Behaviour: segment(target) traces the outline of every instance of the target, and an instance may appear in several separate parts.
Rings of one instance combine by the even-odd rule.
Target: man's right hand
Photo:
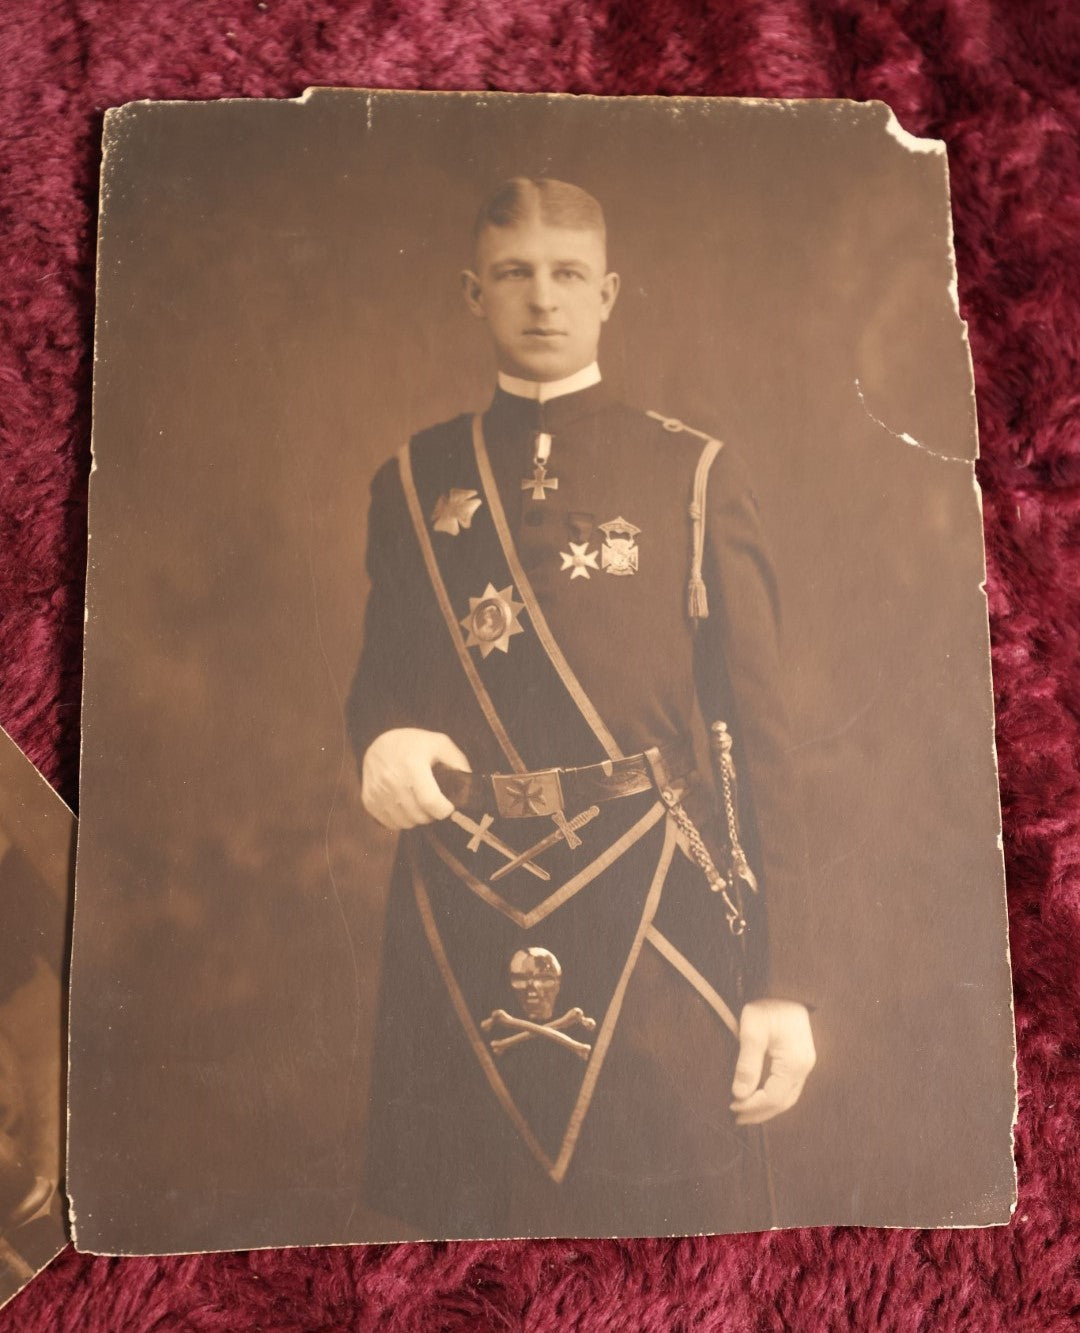
[[[381,733],[366,750],[362,766],[362,799],[365,809],[383,826],[392,830],[402,830],[447,818],[455,808],[438,787],[432,771],[435,762],[463,771],[472,771],[469,762],[461,751],[446,734],[414,728],[400,728]]]

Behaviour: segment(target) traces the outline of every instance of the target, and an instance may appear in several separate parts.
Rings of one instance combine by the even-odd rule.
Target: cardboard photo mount
[[[121,1255],[413,1238],[676,1234],[815,1224],[964,1226],[1005,1223],[1014,1204],[1015,1074],[971,362],[958,304],[944,144],[907,135],[883,103],[314,90],[291,102],[134,103],[107,113],[102,178],[79,862],[72,979],[70,1186],[79,1247]],[[391,776],[420,731],[439,794]],[[442,794],[456,813],[400,835],[390,829]],[[739,1042],[760,1048],[749,1092],[732,1092]],[[817,1066],[807,1068],[797,1010],[811,1027]]]

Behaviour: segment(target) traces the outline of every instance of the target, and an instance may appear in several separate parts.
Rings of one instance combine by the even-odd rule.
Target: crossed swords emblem
[[[527,1017],[519,1018],[500,1008],[495,1009],[480,1025],[483,1031],[510,1030],[510,1035],[491,1039],[490,1046],[494,1055],[500,1055],[508,1049],[539,1037],[545,1038],[571,1051],[581,1060],[587,1061],[592,1050],[591,1044],[568,1036],[566,1030],[578,1027],[589,1034],[596,1030],[596,1020],[585,1015],[580,1007],[571,1008],[558,1018],[552,1016],[561,985],[562,968],[554,954],[543,948],[531,947],[516,951],[510,962],[510,982]]]
[[[490,876],[493,883],[520,867],[544,881],[550,881],[550,873],[535,863],[535,858],[564,838],[572,849],[582,844],[576,832],[600,814],[599,806],[593,805],[568,821],[561,812],[552,816],[557,826],[555,830],[521,853],[517,852],[489,830],[494,817],[484,813],[479,824],[459,811],[453,811],[451,821],[471,835],[467,846],[469,851],[476,852],[482,843],[500,853],[507,860]]]

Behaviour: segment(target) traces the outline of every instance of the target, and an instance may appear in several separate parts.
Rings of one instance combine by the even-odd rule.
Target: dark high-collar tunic
[[[734,736],[743,839],[762,885],[759,898],[747,903],[748,938],[737,943],[726,926],[722,904],[689,856],[677,852],[655,913],[644,904],[666,819],[571,904],[527,927],[507,925],[507,911],[529,911],[650,810],[648,794],[605,808],[576,854],[560,845],[543,860],[554,878],[546,887],[519,872],[499,884],[506,912],[479,905],[460,875],[487,877],[501,862],[490,850],[470,861],[458,829],[428,831],[404,836],[389,906],[366,1168],[375,1205],[435,1235],[592,1234],[720,1229],[766,1224],[755,1157],[727,1112],[734,1041],[702,998],[718,994],[734,1011],[748,994],[811,1000],[802,828],[783,703],[776,592],[753,493],[738,455],[724,446],[711,466],[705,495],[703,572],[710,614],[696,623],[688,613],[687,591],[693,558],[692,485],[705,438],[616,401],[603,383],[540,403],[498,390],[482,419],[483,437],[510,537],[552,636],[623,755],[697,735],[702,770],[701,721],[725,720]],[[358,762],[376,735],[406,725],[448,733],[478,772],[506,772],[507,760],[466,678],[452,634],[486,586],[507,587],[482,488],[475,480],[471,420],[463,416],[416,435],[408,449],[418,497],[411,516],[399,462],[391,459],[373,480],[368,556],[371,581],[362,658],[350,700],[349,723]],[[480,1018],[513,998],[504,983],[508,950],[555,943],[563,964],[562,998],[614,1019],[605,1058],[581,1068],[555,1042],[534,1040],[500,1057],[486,1077]],[[529,769],[601,762],[610,752],[587,727],[559,728],[553,673],[528,668],[532,628],[527,610],[503,651],[466,650],[499,704],[500,717]],[[452,628],[438,604],[413,523],[418,512],[454,600]],[[699,781],[684,803],[710,845],[723,840],[709,783]],[[480,503],[470,524],[436,528],[433,513],[454,488],[475,491]],[[534,842],[533,820],[499,820],[494,829],[517,850]],[[543,494],[529,485],[540,432],[552,438]],[[565,1124],[583,1117],[568,1166],[556,1180]],[[624,994],[617,989],[626,957],[636,959]],[[599,1070],[583,1113],[579,1084]],[[521,1136],[535,1131],[540,1148],[525,1152]],[[521,1114],[527,1131],[505,1110],[507,1097]]]

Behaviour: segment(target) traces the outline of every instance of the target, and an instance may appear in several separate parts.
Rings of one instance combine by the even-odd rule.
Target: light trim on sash
[[[431,584],[458,656],[479,705],[509,763],[516,772],[527,772],[528,768],[515,747],[498,714],[488,692],[464,643],[434,552],[421,509],[412,470],[410,444],[406,443],[397,453],[403,491]]]
[[[572,1114],[562,1147],[551,1174],[554,1181],[561,1183],[566,1174],[608,1050],[629,982],[637,962],[646,933],[654,917],[675,849],[674,823],[667,819],[659,862],[649,889],[639,926],[599,1033],[594,1044],[577,1104]]]
[[[624,758],[623,753],[581,685],[554,638],[516,551],[491,467],[484,439],[481,414],[476,414],[473,419],[473,441],[481,482],[499,540],[519,594],[525,604],[538,638],[566,688],[591,729],[611,759]]]
[[[548,1173],[552,1172],[553,1164],[510,1095],[478,1030],[446,956],[427,894],[422,882],[416,862],[414,848],[410,845],[410,862],[415,896],[425,933],[437,965],[446,985],[459,1020],[496,1096],[529,1149]]]
[[[694,989],[705,1002],[711,1007],[735,1038],[739,1036],[739,1024],[733,1012],[720,995],[705,978],[672,943],[651,924],[646,931],[646,938]]]
[[[673,821],[667,820],[664,827],[664,840],[635,935],[592,1050],[581,1087],[556,1160],[548,1155],[520,1111],[500,1074],[475,1022],[449,963],[416,858],[415,845],[410,842],[409,855],[415,898],[427,939],[459,1020],[492,1090],[532,1154],[556,1184],[561,1184],[566,1175],[610,1045],[629,982],[657,908],[676,846]]]
[[[563,905],[624,854],[659,821],[666,809],[658,800],[636,822],[589,864],[528,912],[515,908],[489,886],[475,876],[443,844],[431,827],[423,829],[425,838],[445,865],[481,899],[523,929],[530,929]]]

